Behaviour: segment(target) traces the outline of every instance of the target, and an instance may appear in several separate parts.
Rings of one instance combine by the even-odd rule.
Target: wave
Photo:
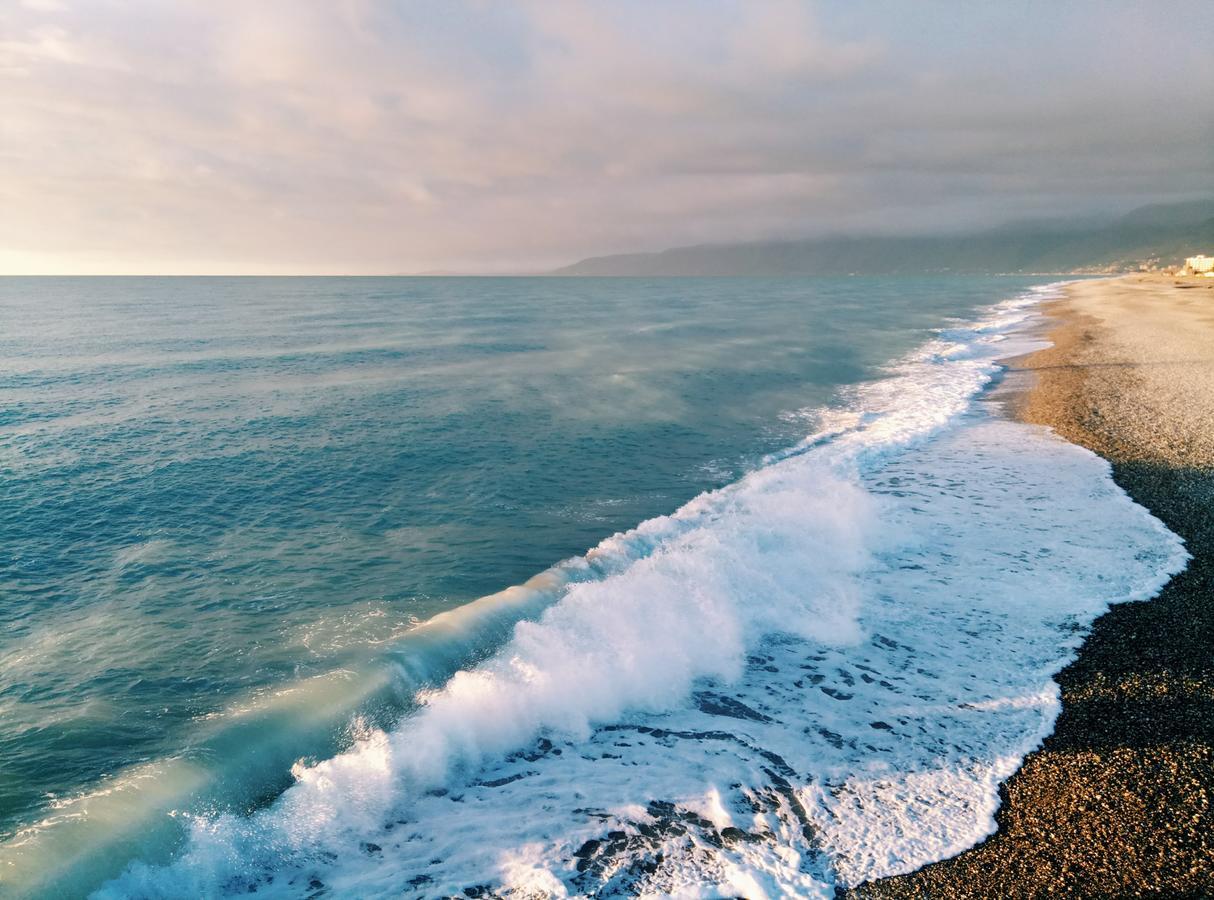
[[[853,388],[839,407],[819,412],[822,429],[736,483],[611,539],[521,586],[434,620],[394,651],[394,686],[412,695],[412,712],[392,728],[360,727],[352,748],[319,762],[293,766],[294,784],[259,812],[184,815],[186,841],[142,855],[97,897],[272,896],[733,894],[831,896],[835,886],[904,871],[960,851],[992,831],[999,785],[1051,728],[1059,707],[1053,675],[1069,660],[1088,625],[1108,604],[1151,596],[1187,559],[1179,540],[1117,488],[1104,461],[1041,430],[1000,419],[974,400],[1000,371],[997,359],[1031,347],[1023,334],[1051,285],[996,306],[979,322],[955,324],[876,381]]]

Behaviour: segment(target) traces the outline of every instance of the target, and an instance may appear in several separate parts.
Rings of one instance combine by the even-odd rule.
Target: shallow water
[[[3,861],[35,890],[84,889],[134,856],[177,865],[132,871],[110,894],[308,893],[314,880],[344,896],[459,890],[466,881],[606,892],[636,888],[661,845],[672,871],[649,871],[649,888],[812,892],[954,852],[986,832],[996,784],[1053,721],[1052,674],[1103,605],[1150,590],[1178,559],[1175,542],[1113,487],[1099,459],[1019,426],[995,422],[973,404],[1003,340],[1032,314],[1029,297],[975,330],[956,320],[1029,287],[1031,279],[848,279],[771,280],[387,279],[96,279],[3,281],[4,406],[0,443],[7,495],[0,531],[7,555],[0,662],[0,811],[9,828],[42,822],[10,843]],[[263,803],[288,784],[292,759],[327,757],[358,738],[348,754],[294,772],[299,784],[252,819],[223,814]],[[80,851],[69,882],[38,881],[68,846]],[[568,557],[574,560],[506,596],[461,607]],[[579,857],[580,842],[659,833]],[[538,830],[501,832],[502,820],[528,808]],[[690,811],[706,839],[672,834],[670,822]],[[720,851],[722,828],[769,835]],[[766,826],[737,818],[767,796]],[[1105,531],[1104,540],[1069,546],[1075,529]],[[1119,567],[1114,547],[1140,545],[1142,557]],[[919,829],[872,813],[879,807],[912,817]],[[539,624],[510,627],[554,604]],[[621,727],[654,738],[619,742]],[[1060,507],[1043,499],[1062,484]],[[1009,665],[988,664],[997,646]]]

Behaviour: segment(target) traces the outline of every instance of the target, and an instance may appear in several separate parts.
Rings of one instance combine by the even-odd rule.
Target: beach
[[[910,874],[861,885],[851,895],[864,898],[939,897],[1204,897],[1214,895],[1214,519],[1214,279],[1142,275],[1070,284],[1063,298],[1046,306],[1049,348],[1012,361],[1004,387],[993,396],[1019,420],[1045,426],[1109,460],[1116,483],[1184,539],[1193,559],[1153,601],[1116,605],[1095,622],[1075,661],[1059,675],[1063,708],[1053,732],[1002,787],[997,833],[975,848]]]
[[[23,328],[25,390],[56,400],[63,416],[20,419],[14,445],[29,451],[13,495],[25,503],[0,523],[30,559],[42,559],[40,537],[88,524],[72,555],[22,570],[30,596],[44,596],[43,578],[94,615],[60,620],[49,602],[4,635],[40,649],[0,655],[0,669],[24,699],[3,727],[52,722],[86,698],[96,712],[60,742],[55,729],[23,727],[8,738],[23,777],[4,782],[13,837],[0,845],[5,896],[175,899],[184,896],[582,896],[825,896],[962,853],[995,831],[995,811],[1088,805],[1093,782],[1156,790],[1101,819],[1110,835],[1145,808],[1169,817],[1172,838],[1140,870],[1201,857],[1201,745],[1178,739],[1152,757],[1154,695],[1191,698],[1168,725],[1196,721],[1205,707],[1182,687],[1210,682],[1169,660],[1146,666],[1118,643],[1106,655],[1141,680],[1103,664],[1097,682],[1065,676],[1072,745],[1029,761],[1038,802],[1000,801],[1000,787],[1053,730],[1060,709],[1057,676],[1110,605],[1143,610],[1188,559],[1179,538],[1123,492],[1103,459],[1041,426],[1051,409],[1080,409],[1068,393],[1023,388],[1082,370],[1060,353],[1100,345],[1083,328],[1048,353],[1007,364],[1042,345],[1041,321],[1066,288],[1053,280],[955,278],[704,281],[665,282],[600,280],[577,288],[595,303],[572,303],[560,279],[360,280],[344,284],[338,307],[326,279],[110,284],[108,294],[70,282],[39,284],[12,329]],[[1200,285],[1174,339],[1143,330],[1132,291],[1124,314],[1144,349],[1118,349],[1090,366],[1112,377],[1165,345],[1176,365],[1148,390],[1193,416],[1167,435],[1173,453],[1202,458],[1203,389],[1185,374],[1204,350]],[[959,870],[973,897],[1045,892],[1013,866],[1049,867],[1014,853],[1006,882],[984,883]],[[1083,846],[1094,826],[1032,822],[1032,848]],[[1127,846],[1155,847],[1163,827],[1143,820]],[[964,896],[944,881],[913,896]],[[120,379],[98,359],[139,362]],[[1109,390],[1131,410],[1134,390],[1119,381]],[[1208,639],[1196,633],[1186,660],[1198,659]],[[155,709],[196,711],[176,722]],[[118,391],[105,416],[87,413]],[[704,467],[727,453],[737,468]],[[1176,770],[1151,781],[1147,766]]]

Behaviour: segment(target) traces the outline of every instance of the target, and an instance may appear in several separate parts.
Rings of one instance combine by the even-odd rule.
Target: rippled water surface
[[[0,279],[0,835],[43,816],[57,803],[139,762],[189,753],[207,719],[281,686],[367,658],[429,616],[515,583],[745,471],[812,430],[809,414],[841,388],[879,376],[882,365],[923,341],[929,330],[1021,290],[1034,280],[1005,278],[841,279],[139,279]]]

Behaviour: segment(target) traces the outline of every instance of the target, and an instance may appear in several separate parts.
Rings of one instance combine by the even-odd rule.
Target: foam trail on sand
[[[499,652],[419,696],[420,707],[391,732],[369,729],[347,753],[295,769],[296,782],[273,805],[249,816],[197,816],[182,854],[168,867],[136,863],[97,896],[538,896],[647,894],[829,897],[836,886],[904,871],[962,850],[992,831],[998,785],[1051,728],[1059,707],[1053,676],[1075,651],[1087,626],[1108,604],[1151,596],[1186,559],[1179,540],[1115,486],[1104,461],[1041,430],[998,419],[973,399],[997,372],[1045,289],[993,308],[986,320],[947,330],[880,380],[858,388],[825,429],[736,483],[607,541],[571,567],[587,569],[537,621],[522,621]]]

